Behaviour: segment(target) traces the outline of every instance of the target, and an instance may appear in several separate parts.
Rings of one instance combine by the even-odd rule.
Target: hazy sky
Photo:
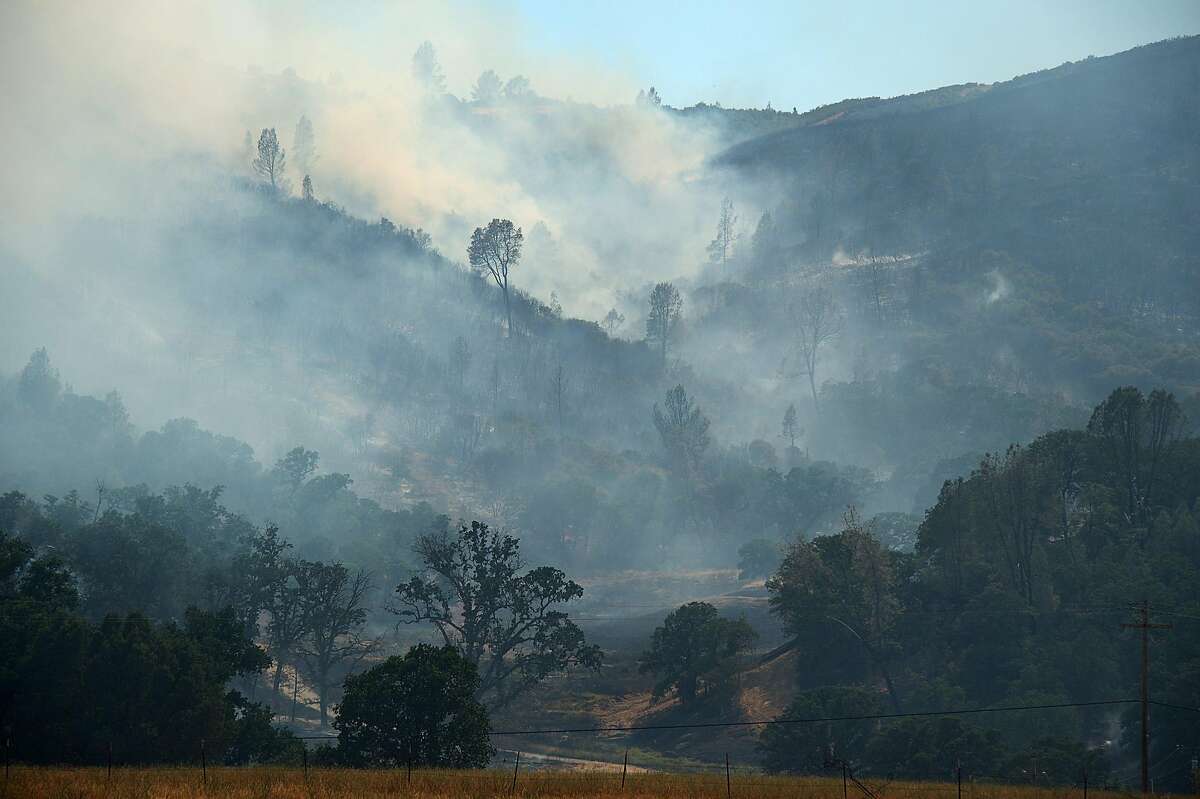
[[[603,3],[554,0],[515,0],[527,48],[600,62],[615,72],[640,76],[673,105],[688,105],[701,100],[742,107],[809,108],[848,97],[891,96],[962,82],[992,82],[1090,55],[1103,55],[1176,35],[1200,33],[1200,0],[985,0],[866,2],[859,0],[766,0],[754,2],[607,0]]]

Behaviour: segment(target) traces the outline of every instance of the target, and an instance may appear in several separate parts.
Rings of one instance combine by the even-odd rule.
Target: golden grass
[[[338,769],[311,769],[307,779],[299,768],[209,768],[206,785],[198,768],[115,769],[110,781],[104,768],[79,769],[14,767],[8,780],[0,783],[0,795],[6,799],[245,799],[377,799],[411,796],[415,799],[464,799],[468,797],[565,797],[595,799],[626,797],[663,797],[667,799],[716,799],[727,796],[724,773],[678,775],[662,774],[630,774],[622,791],[619,772],[540,772],[519,773],[515,794],[511,794],[513,772],[496,770],[466,771],[414,771],[410,785],[404,771],[361,771]],[[842,779],[771,777],[754,774],[733,775],[731,789],[732,797],[823,799],[843,799]],[[963,784],[962,799],[1082,799],[1079,788]],[[882,799],[958,799],[955,784],[868,781],[868,785]],[[1089,790],[1089,799],[1116,799],[1130,794]],[[848,795],[852,799],[865,799],[852,783]]]

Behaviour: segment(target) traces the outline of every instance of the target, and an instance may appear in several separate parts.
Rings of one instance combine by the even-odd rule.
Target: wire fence
[[[837,796],[839,784],[843,799],[853,796],[868,799],[882,799],[893,786],[907,786],[903,793],[911,793],[911,782],[873,774],[857,775],[851,763],[827,757],[824,771],[833,777],[803,779],[768,775],[759,768],[732,764],[727,753],[724,764],[698,763],[694,765],[671,764],[669,770],[656,766],[658,759],[644,765],[630,761],[627,748],[622,763],[580,759],[569,756],[525,751],[525,761],[519,748],[498,748],[499,757],[491,770],[476,772],[480,787],[493,783],[511,765],[511,793],[523,778],[530,789],[572,785],[593,789],[599,780],[619,780],[621,790],[650,776],[686,778],[691,786],[706,795],[714,795],[708,788],[723,780],[726,796],[732,796],[736,785],[741,795],[762,795],[786,788],[789,796]],[[1139,703],[1140,699],[1109,699],[1084,702],[1035,704],[896,713],[661,724],[544,728],[489,731],[493,739],[555,735],[678,730],[711,730],[773,725],[796,725],[940,717],[1129,705]],[[921,796],[954,796],[958,799],[987,799],[1002,795],[1004,787],[983,780],[947,764],[948,783],[922,783]],[[1195,758],[1178,747],[1148,765],[1152,780],[1198,770]],[[1080,779],[1069,785],[1050,785],[1045,771],[1033,766],[1027,786],[1059,791],[1054,796],[1087,796],[1089,788],[1085,764],[1079,764]],[[401,773],[406,785],[436,788],[439,780],[463,781],[465,772],[409,768],[401,772],[380,770],[375,773]],[[1134,762],[1110,773],[1102,785],[1092,784],[1092,791],[1128,793],[1140,764]],[[309,759],[309,742],[338,740],[337,734],[295,735],[303,744],[301,770],[305,781],[313,773],[328,771]],[[199,765],[201,782],[208,784],[210,768],[205,740],[199,739],[197,748],[198,762],[180,764],[189,769]],[[6,792],[13,768],[13,742],[10,736],[4,742],[4,772]],[[1148,705],[1200,715],[1200,707],[1149,700]],[[113,778],[114,754],[111,743],[107,749],[106,780]],[[238,767],[220,767],[219,772],[236,771]]]

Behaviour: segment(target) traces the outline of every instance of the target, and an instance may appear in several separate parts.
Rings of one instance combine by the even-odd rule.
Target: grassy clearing
[[[0,783],[0,795],[7,799],[267,799],[371,799],[387,797],[411,797],[422,799],[463,799],[467,797],[573,797],[602,799],[609,797],[719,798],[727,796],[724,773],[680,775],[660,774],[630,774],[622,791],[620,773],[544,771],[518,775],[516,792],[512,794],[512,771],[414,771],[410,784],[404,771],[311,770],[307,779],[301,770],[279,768],[209,769],[205,785],[197,768],[145,769],[116,769],[110,781],[104,769],[30,768],[14,768],[8,781]],[[743,774],[732,777],[731,796],[739,797],[843,799],[841,779],[795,778]],[[963,784],[963,799],[1076,799],[1082,796],[1078,788]],[[868,786],[883,799],[957,799],[955,784],[883,782],[871,781]],[[1118,799],[1132,794],[1090,790],[1089,799]],[[852,799],[863,798],[851,783],[848,795]]]

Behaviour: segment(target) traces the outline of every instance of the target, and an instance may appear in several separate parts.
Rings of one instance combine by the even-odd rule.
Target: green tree
[[[494,219],[484,228],[475,228],[468,249],[468,260],[471,267],[489,276],[501,290],[504,298],[507,324],[507,335],[512,336],[512,319],[509,286],[510,271],[519,263],[522,251],[523,237],[522,230],[507,219]]]
[[[741,545],[738,550],[738,557],[739,580],[751,580],[769,577],[778,567],[782,558],[781,548],[779,542],[763,538],[756,538]]]
[[[1131,524],[1146,525],[1155,509],[1157,495],[1170,454],[1177,444],[1184,428],[1184,416],[1173,395],[1159,388],[1146,397],[1135,387],[1123,387],[1114,391],[1095,409],[1087,427],[1088,433],[1097,440],[1103,453],[1103,463],[1108,477],[1121,490],[1125,513]]]
[[[703,602],[690,602],[671,612],[653,634],[650,648],[640,656],[638,672],[655,674],[654,696],[658,698],[674,688],[683,704],[688,705],[695,701],[702,690],[707,693],[724,685],[735,667],[734,657],[750,647],[757,638],[756,631],[743,619],[733,620],[721,618],[713,605]]]
[[[326,724],[334,670],[351,668],[376,648],[378,642],[363,635],[367,614],[365,602],[371,584],[367,573],[361,570],[353,572],[340,563],[303,562],[295,573],[302,612],[299,622],[306,633],[294,646],[318,694],[321,724]]]
[[[954,717],[906,719],[884,724],[869,738],[862,760],[871,772],[902,779],[925,780],[952,779],[956,765],[961,766],[965,777],[984,779],[1001,777],[1007,748],[997,732],[981,728]]]
[[[673,467],[684,475],[692,475],[698,469],[704,453],[711,441],[708,431],[711,422],[692,401],[681,384],[667,391],[663,408],[656,403],[652,412],[653,421]]]
[[[257,156],[253,162],[253,168],[260,178],[269,183],[273,190],[283,189],[286,159],[286,154],[279,142],[275,129],[262,129],[257,146]]]
[[[588,644],[582,631],[558,607],[581,597],[584,590],[557,568],[543,565],[524,572],[517,538],[490,530],[485,523],[462,524],[457,535],[425,535],[418,538],[414,548],[427,572],[396,587],[397,601],[392,610],[405,623],[429,622],[437,628],[447,646],[452,646],[480,671],[478,694],[493,707],[502,707],[551,674],[573,666],[598,670],[603,659],[598,647]]]
[[[56,402],[61,392],[61,382],[58,371],[51,367],[46,348],[39,348],[31,356],[27,365],[23,368],[18,381],[18,395],[25,404],[34,409],[47,410]]]
[[[884,710],[879,693],[868,688],[837,686],[801,691],[778,719],[785,720],[802,720],[804,723],[786,723],[767,725],[760,736],[758,747],[765,770],[776,773],[815,774],[826,772],[826,764],[836,758],[853,763],[860,762],[869,742],[875,722],[870,720],[818,721],[826,719],[876,715]]]
[[[472,89],[472,96],[474,100],[482,105],[489,105],[498,101],[504,84],[494,70],[488,69],[481,73]]]
[[[654,286],[649,296],[649,310],[646,320],[646,336],[648,341],[655,342],[659,350],[661,364],[665,366],[669,344],[678,325],[682,306],[682,299],[678,290],[670,282],[661,282]]]
[[[289,494],[293,495],[316,470],[318,466],[320,457],[318,452],[305,449],[303,446],[296,446],[276,462],[272,470],[272,475],[289,489]]]
[[[348,763],[363,767],[481,768],[487,766],[494,752],[488,737],[489,723],[487,711],[476,697],[480,680],[475,666],[450,645],[437,648],[421,643],[402,656],[394,656],[360,674],[348,676],[335,725],[339,732],[339,751]]]
[[[851,638],[867,655],[884,680],[894,707],[899,712],[899,700],[888,667],[892,628],[900,609],[896,593],[892,553],[884,549],[851,508],[844,517],[844,529],[838,535],[817,537],[810,541],[797,541],[788,550],[777,573],[767,581],[772,612],[783,618],[786,630],[811,651],[829,650],[830,634],[840,630]]]

